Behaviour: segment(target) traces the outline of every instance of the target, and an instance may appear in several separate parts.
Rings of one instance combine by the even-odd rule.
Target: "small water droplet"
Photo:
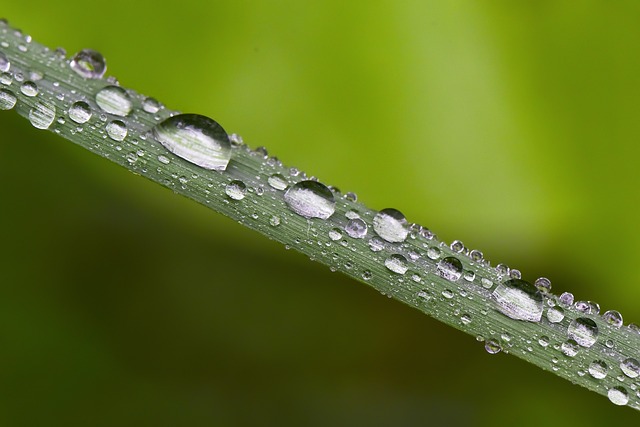
[[[325,185],[315,181],[307,180],[299,182],[288,189],[284,195],[285,203],[296,213],[306,218],[313,218],[328,219],[335,211],[335,202],[333,194]]]
[[[543,277],[539,277],[534,283],[535,287],[539,290],[544,293],[549,293],[551,289],[551,281],[547,278]]]
[[[92,116],[92,112],[90,106],[86,102],[82,101],[78,101],[71,106],[69,110],[69,118],[76,123],[83,124],[87,122]]]
[[[476,276],[475,272],[470,270],[466,270],[463,274],[464,279],[469,282],[473,282],[475,280],[475,276]]]
[[[11,110],[16,105],[17,99],[14,94],[10,91],[6,89],[0,89],[0,110]]]
[[[2,52],[0,52],[0,72],[8,72],[10,68],[10,62],[6,55]]]
[[[242,200],[246,196],[247,188],[244,182],[239,180],[234,180],[226,185],[225,190],[226,195],[230,198],[234,200]]]
[[[170,159],[167,157],[163,155],[158,155],[158,157],[157,157],[159,162],[166,165],[170,163]]]
[[[374,237],[369,240],[369,245],[370,249],[374,252],[378,252],[384,249],[384,242],[380,239],[376,237]]]
[[[581,346],[586,348],[590,347],[596,342],[598,334],[598,328],[595,322],[588,318],[577,318],[571,322],[568,328],[568,337],[576,341]]]
[[[561,304],[568,307],[569,306],[573,305],[574,300],[574,296],[573,294],[568,292],[563,292],[560,296],[558,300]]]
[[[106,125],[106,129],[108,136],[112,139],[116,141],[123,141],[127,135],[128,131],[125,123],[119,120],[113,120]]]
[[[444,289],[441,293],[443,297],[447,299],[451,299],[455,296],[453,291],[448,289]]]
[[[438,275],[449,281],[455,281],[459,280],[462,275],[463,268],[462,264],[460,260],[454,257],[446,257],[438,262],[437,267],[437,271]]]
[[[615,310],[610,310],[606,312],[605,312],[602,317],[608,324],[616,328],[620,328],[623,324],[623,319],[621,313]]]
[[[574,307],[579,311],[585,314],[598,314],[600,310],[600,306],[596,303],[591,301],[579,301],[575,302]]]
[[[632,358],[628,358],[620,363],[620,368],[625,375],[630,378],[637,378],[640,374],[640,362],[636,359]]]
[[[620,386],[609,388],[608,393],[608,397],[610,401],[616,405],[622,406],[627,404],[629,400],[628,394],[625,388]]]
[[[440,249],[434,246],[433,247],[429,247],[427,250],[427,257],[433,260],[436,260],[440,258],[441,254],[441,253]]]
[[[269,220],[271,226],[279,226],[281,222],[280,218],[279,217],[274,215],[275,216],[271,216],[270,221]]]
[[[368,270],[366,270],[362,273],[361,277],[365,280],[370,280],[372,277],[372,272]]]
[[[342,234],[340,230],[336,228],[333,228],[333,229],[329,231],[329,237],[332,241],[336,241],[341,239],[342,238]]]
[[[557,323],[561,322],[564,318],[565,317],[563,308],[557,307],[552,307],[547,310],[547,319],[552,323]]]
[[[360,239],[364,238],[366,236],[368,228],[367,224],[360,218],[356,218],[348,221],[345,227],[345,230],[348,235],[353,238]]]
[[[485,342],[485,350],[490,354],[496,354],[503,350],[500,344],[497,340],[493,339],[490,339]]]
[[[534,322],[540,322],[543,311],[543,299],[541,293],[530,283],[520,279],[510,279],[499,284],[492,293],[492,296],[497,303],[499,311],[513,319]]]
[[[405,241],[409,232],[406,217],[399,211],[392,208],[387,208],[378,212],[373,219],[373,227],[375,232],[383,239],[388,242],[397,243]]]
[[[352,192],[346,192],[344,196],[345,199],[352,202],[356,202],[357,200],[357,194],[356,194]]]
[[[70,63],[70,66],[77,74],[86,79],[97,79],[102,78],[106,71],[106,62],[103,56],[97,51],[90,49],[84,49],[74,55]]]
[[[385,267],[394,272],[398,274],[405,274],[408,269],[407,261],[405,257],[399,254],[393,254],[385,260]]]
[[[456,240],[452,242],[450,246],[451,250],[457,253],[461,253],[464,249],[464,243],[458,240]]]
[[[281,191],[286,189],[288,185],[288,184],[285,178],[280,174],[272,174],[268,179],[268,184],[273,188]]]
[[[462,324],[467,325],[471,323],[472,319],[470,315],[465,313],[461,315],[460,319],[462,323]]]
[[[187,161],[208,170],[225,171],[231,157],[231,146],[227,135],[223,128],[215,121],[207,117],[195,114],[181,114],[169,118],[155,126],[152,131],[155,138],[160,143],[169,151]]]
[[[588,369],[589,374],[596,379],[603,379],[607,376],[608,372],[608,367],[604,361],[600,360],[596,360],[591,363]]]
[[[2,72],[4,73],[0,73],[0,84],[2,84],[8,86],[12,84],[13,78],[11,74],[7,72]]]
[[[575,357],[579,350],[578,344],[574,340],[570,339],[571,340],[568,340],[562,344],[561,349],[562,353],[569,357]]]
[[[472,261],[477,262],[478,262],[482,261],[484,256],[482,252],[474,249],[474,250],[471,251],[469,255]]]
[[[104,111],[110,114],[121,116],[127,116],[132,109],[132,102],[128,94],[123,88],[116,86],[106,86],[96,94],[96,101],[99,107]]]
[[[37,95],[39,90],[38,91],[38,86],[32,81],[26,81],[21,85],[20,89],[23,94],[30,97],[33,97]]]
[[[156,114],[161,108],[161,106],[160,102],[156,100],[157,99],[150,97],[146,97],[148,98],[145,98],[142,104],[143,110],[148,113],[152,114]]]
[[[29,115],[29,119],[31,123],[35,128],[42,129],[48,129],[53,122],[55,118],[56,111],[54,105],[48,102],[44,101],[40,101],[31,109]]]
[[[541,346],[546,348],[549,344],[550,342],[549,337],[543,335],[539,338],[538,342],[540,345]]]
[[[492,288],[494,284],[490,279],[483,277],[481,279],[481,283],[482,287],[486,289],[490,289]]]

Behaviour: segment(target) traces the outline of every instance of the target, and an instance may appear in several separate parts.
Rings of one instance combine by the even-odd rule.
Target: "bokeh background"
[[[172,3],[114,0],[107,2],[29,0],[2,3],[0,13],[41,43],[73,52],[88,47],[100,50],[123,85],[158,98],[172,108],[209,115],[253,146],[263,145],[279,158],[349,192],[374,208],[395,207],[448,241],[458,238],[490,259],[522,270],[525,278],[550,277],[557,292],[568,291],[622,312],[626,321],[640,322],[639,207],[640,3],[594,1],[366,1],[183,1]],[[474,338],[452,329],[306,259],[202,207],[48,133],[36,130],[14,113],[0,113],[1,242],[0,271],[0,425],[7,426],[261,426],[576,425],[637,425],[639,414],[507,355],[489,356]]]

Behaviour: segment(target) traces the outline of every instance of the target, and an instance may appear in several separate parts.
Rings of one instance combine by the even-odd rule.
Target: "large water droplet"
[[[86,102],[82,101],[78,101],[71,106],[69,110],[69,118],[76,123],[80,124],[84,124],[91,118],[92,114],[91,108]]]
[[[449,281],[457,281],[462,276],[463,268],[462,264],[460,260],[454,257],[446,257],[438,262],[437,267],[437,274]]]
[[[588,371],[591,376],[596,379],[604,379],[607,375],[608,371],[608,367],[604,361],[600,360],[596,360],[589,365]]]
[[[113,120],[106,125],[106,131],[110,138],[116,141],[123,141],[127,135],[128,131],[125,123],[119,120]]]
[[[169,118],[160,123],[153,128],[153,132],[155,139],[171,152],[187,161],[206,169],[224,171],[229,163],[231,156],[231,147],[227,133],[217,122],[205,116],[194,114],[181,114]]]
[[[385,267],[394,272],[398,274],[405,274],[408,269],[407,261],[405,257],[399,254],[393,254],[385,260]]]
[[[316,181],[307,180],[299,182],[288,189],[284,195],[285,203],[296,213],[306,218],[313,218],[328,219],[335,211],[335,202],[333,194],[328,187]]]
[[[632,358],[628,358],[620,363],[620,368],[625,375],[630,378],[637,378],[640,374],[640,362],[636,359]]]
[[[577,318],[571,322],[568,328],[568,336],[577,342],[581,347],[591,347],[596,342],[598,334],[598,328],[595,322],[588,318]]]
[[[227,184],[225,188],[225,192],[227,196],[234,200],[241,200],[245,197],[247,189],[245,183],[239,180],[235,180]]]
[[[10,68],[10,64],[11,65],[9,60],[3,52],[0,52],[0,72],[8,72]]]
[[[121,116],[125,116],[129,114],[132,108],[132,102],[128,94],[123,88],[116,86],[107,86],[100,90],[96,95],[96,102],[101,109],[110,114]]]
[[[368,227],[366,223],[360,218],[356,218],[348,221],[345,227],[345,230],[348,235],[353,238],[360,239],[365,237],[367,233]]]
[[[608,393],[608,397],[610,401],[616,405],[622,406],[627,404],[629,400],[628,394],[625,388],[620,386],[609,388]]]
[[[103,56],[97,51],[89,49],[84,49],[77,53],[72,59],[70,63],[70,66],[77,74],[86,79],[97,79],[102,77],[106,71],[106,62]]]
[[[14,94],[10,91],[5,89],[0,89],[0,110],[11,110],[16,105],[17,99]]]
[[[497,285],[492,294],[498,305],[498,309],[507,316],[513,319],[534,322],[539,322],[543,312],[543,298],[541,293],[530,283],[520,279],[510,279]]]
[[[46,101],[40,101],[31,109],[29,115],[29,119],[31,123],[35,128],[42,129],[48,129],[55,119],[55,115],[56,111],[54,105]]]
[[[392,208],[387,208],[378,212],[373,219],[373,227],[376,233],[382,238],[388,242],[397,243],[405,241],[409,232],[406,217],[399,211]]]

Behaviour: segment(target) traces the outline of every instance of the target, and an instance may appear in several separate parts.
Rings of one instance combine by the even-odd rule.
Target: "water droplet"
[[[161,108],[161,106],[160,102],[156,100],[157,99],[150,97],[146,97],[148,98],[145,98],[142,104],[143,110],[148,113],[152,114],[156,114]]]
[[[575,357],[579,350],[578,343],[577,345],[576,341],[570,339],[565,342],[561,345],[561,350],[566,356],[571,357]]]
[[[78,101],[71,106],[69,110],[69,118],[76,123],[81,124],[85,123],[91,118],[92,114],[91,108],[86,102],[82,101]]]
[[[408,225],[405,216],[398,210],[391,208],[386,208],[377,213],[373,219],[373,228],[378,235],[387,242],[396,243],[402,242],[406,240],[408,233]]]
[[[495,268],[496,271],[498,275],[503,276],[505,276],[509,274],[509,268],[506,264],[500,263]]]
[[[160,155],[157,157],[159,162],[166,165],[170,163],[170,159],[167,157],[163,155]]]
[[[460,260],[454,257],[446,257],[437,263],[437,271],[438,275],[450,281],[457,281],[462,275],[463,268],[462,264]]]
[[[598,328],[595,322],[588,318],[577,318],[571,322],[568,328],[568,336],[577,342],[581,347],[591,347],[596,342],[598,334]]]
[[[550,342],[549,337],[543,335],[539,338],[538,342],[542,347],[546,347],[548,346]]]
[[[123,141],[127,135],[128,131],[125,123],[119,120],[113,120],[106,125],[106,131],[110,138],[116,141]]]
[[[621,313],[615,310],[610,310],[606,312],[605,312],[602,317],[608,324],[616,328],[620,328],[623,324],[623,319]]]
[[[637,378],[640,374],[640,362],[636,359],[632,358],[628,358],[620,363],[620,368],[625,375],[630,378]]]
[[[270,225],[275,227],[280,225],[281,221],[279,217],[274,215],[274,216],[271,217],[269,223],[270,221]]]
[[[70,63],[70,66],[77,74],[86,79],[97,79],[102,78],[106,71],[106,62],[103,56],[99,52],[89,49],[84,49],[77,53],[72,59]]]
[[[11,110],[16,105],[17,99],[14,94],[10,91],[5,89],[0,89],[0,110]]]
[[[493,297],[497,303],[499,311],[513,319],[534,322],[539,322],[542,316],[543,310],[543,301],[542,294],[530,283],[520,279],[510,279],[497,285],[492,294]]]
[[[493,339],[490,339],[485,342],[485,350],[490,354],[496,354],[503,350],[500,344],[497,340]]]
[[[130,112],[132,108],[132,102],[128,94],[123,88],[116,86],[106,86],[96,94],[96,101],[99,107],[107,113],[122,116],[127,116]]]
[[[589,374],[596,379],[603,379],[607,376],[608,372],[608,367],[604,361],[600,360],[596,360],[591,363],[588,369]]]
[[[543,277],[539,277],[534,283],[534,286],[539,290],[544,293],[549,293],[551,289],[551,281],[547,278]]]
[[[342,238],[342,234],[340,230],[336,228],[333,228],[333,229],[329,231],[329,237],[332,241],[336,241],[341,239]]]
[[[356,218],[348,221],[345,227],[345,230],[348,235],[353,238],[360,239],[365,237],[367,233],[368,227],[366,223],[360,218]]]
[[[575,302],[574,307],[579,311],[585,314],[598,314],[600,310],[600,306],[596,303],[591,301],[579,301]]]
[[[9,60],[3,52],[0,52],[0,72],[8,72],[10,68],[10,64],[11,65]]]
[[[378,252],[384,249],[384,242],[378,238],[374,237],[369,240],[369,245],[370,249],[374,252]]]
[[[461,253],[464,249],[464,243],[458,240],[453,241],[450,246],[451,250],[457,253]]]
[[[280,174],[272,174],[268,179],[268,184],[273,188],[281,191],[286,189],[288,185],[288,184],[285,178]]]
[[[55,119],[55,115],[56,111],[54,105],[48,102],[44,101],[40,101],[31,109],[29,115],[29,119],[31,123],[35,128],[42,129],[48,129]]]
[[[225,192],[227,196],[234,200],[241,200],[245,197],[247,190],[245,183],[239,180],[234,180],[227,184],[225,188]]]
[[[557,307],[552,307],[547,310],[547,319],[552,323],[557,323],[561,322],[564,318],[565,317],[563,308]]]
[[[609,388],[608,393],[608,397],[610,401],[616,405],[622,406],[627,404],[629,400],[628,394],[625,388],[620,386]]]
[[[285,203],[296,213],[306,218],[313,218],[328,219],[335,211],[335,202],[333,194],[326,186],[316,181],[307,180],[299,182],[288,189],[284,195]]]
[[[27,96],[32,97],[36,96],[38,93],[38,86],[32,81],[26,81],[21,85],[20,89],[23,94]]]
[[[153,128],[154,137],[159,142],[169,151],[189,162],[209,170],[225,170],[231,158],[231,146],[227,135],[223,128],[215,121],[207,117],[195,114],[181,114],[169,118],[160,123]]]
[[[365,280],[370,280],[372,277],[372,272],[368,270],[366,270],[362,273],[361,277]]]
[[[405,257],[399,254],[393,254],[385,260],[385,266],[390,270],[398,274],[405,274],[408,269],[407,261]]]
[[[433,260],[436,260],[440,258],[441,254],[441,252],[439,248],[432,246],[434,247],[429,247],[427,250],[427,257]]]
[[[570,306],[573,304],[574,300],[574,296],[573,294],[568,292],[565,292],[560,295],[559,299],[560,304],[564,305],[565,306]]]
[[[472,261],[477,262],[478,262],[482,261],[484,256],[482,252],[474,249],[474,250],[471,251],[469,255]]]
[[[451,299],[455,296],[453,291],[452,291],[448,289],[444,289],[441,293],[443,297],[447,299]]]
[[[462,314],[460,318],[461,322],[465,325],[467,325],[471,323],[472,319],[470,315],[468,314]]]
[[[345,199],[352,202],[356,202],[357,200],[357,194],[353,192],[346,192],[344,196]]]
[[[4,85],[8,86],[12,84],[13,78],[11,74],[6,72],[2,73],[0,73],[0,83]]]

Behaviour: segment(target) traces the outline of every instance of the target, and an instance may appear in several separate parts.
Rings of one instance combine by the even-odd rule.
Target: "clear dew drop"
[[[167,157],[163,155],[158,155],[157,157],[159,162],[162,164],[166,165],[170,163],[170,159]]]
[[[376,237],[374,237],[369,240],[369,248],[374,252],[378,252],[384,249],[384,242],[380,239]]]
[[[0,72],[8,72],[10,68],[10,62],[6,55],[2,52],[0,52]]]
[[[9,110],[13,109],[16,104],[17,100],[16,96],[10,91],[6,89],[0,89],[0,110]]]
[[[547,310],[546,316],[547,314],[547,319],[552,323],[557,323],[561,322],[564,318],[565,316],[564,311],[562,308],[558,307],[552,307]]]
[[[340,240],[342,238],[342,234],[340,230],[336,228],[334,228],[329,231],[328,235],[331,240],[334,241]]]
[[[510,279],[497,285],[492,294],[492,296],[496,302],[500,311],[507,316],[513,319],[534,322],[540,322],[543,311],[543,298],[541,293],[530,283],[520,279]]]
[[[405,274],[408,269],[408,265],[407,261],[405,257],[399,254],[393,254],[384,261],[385,267],[395,273],[400,274]]]
[[[610,310],[605,312],[602,316],[605,321],[610,325],[616,328],[620,328],[623,324],[623,319],[622,314],[615,310]]]
[[[543,336],[540,337],[538,341],[539,345],[545,348],[549,345],[550,342],[549,337],[543,335]]]
[[[365,237],[367,233],[368,228],[367,224],[363,220],[359,218],[355,218],[348,221],[345,227],[345,232],[351,237],[357,239],[361,239]]]
[[[152,114],[156,114],[161,108],[161,106],[160,102],[156,100],[157,99],[150,97],[146,97],[148,98],[145,98],[142,104],[143,110],[148,113]]]
[[[90,120],[92,116],[92,112],[90,106],[86,102],[82,101],[78,101],[71,106],[69,110],[69,118],[74,122],[78,124],[83,124]]]
[[[454,257],[446,257],[438,262],[437,267],[437,271],[438,275],[449,281],[453,282],[459,280],[462,275],[463,269],[462,264],[460,260]]]
[[[225,194],[230,198],[238,201],[244,199],[247,191],[247,188],[244,182],[239,180],[233,180],[226,185],[225,190]]]
[[[485,346],[484,347],[486,351],[490,354],[496,354],[503,350],[498,340],[492,339],[490,339],[485,342]]]
[[[0,84],[2,84],[8,86],[12,84],[13,80],[13,78],[11,74],[7,72],[4,72],[0,73]]]
[[[284,177],[280,174],[274,174],[269,177],[267,181],[270,186],[275,189],[281,191],[286,189],[288,185],[288,183]]]
[[[561,348],[562,353],[569,357],[575,357],[579,351],[579,347],[575,340],[570,339],[562,343]]]
[[[126,138],[128,131],[125,123],[119,120],[113,120],[106,125],[106,129],[108,136],[112,139],[116,141],[122,141]]]
[[[607,394],[610,401],[616,405],[622,406],[627,404],[629,400],[628,394],[625,388],[620,386],[616,386],[609,389]]]
[[[625,375],[630,378],[637,378],[640,374],[640,362],[636,359],[632,358],[628,358],[620,363],[620,368]]]
[[[231,147],[227,133],[218,123],[207,117],[196,114],[181,114],[169,118],[155,126],[152,131],[155,139],[169,151],[187,161],[205,169],[225,171],[231,157]]]
[[[467,325],[471,323],[472,319],[470,315],[465,313],[466,314],[462,314],[460,318],[462,324]]]
[[[335,202],[333,194],[330,189],[323,184],[316,181],[307,180],[299,182],[288,189],[284,195],[284,199],[287,204],[295,213],[306,218],[311,218],[328,219],[335,211]]]
[[[23,94],[29,97],[33,97],[38,95],[39,90],[37,84],[32,81],[26,81],[21,85],[20,89]]]
[[[86,79],[97,79],[102,78],[106,71],[106,62],[103,56],[99,52],[89,49],[84,49],[74,55],[70,63],[70,66],[77,74]]]
[[[595,322],[588,318],[577,318],[571,322],[568,328],[568,336],[581,346],[587,348],[592,346],[596,342],[598,334],[598,328]]]
[[[551,281],[547,278],[543,277],[539,277],[534,283],[534,286],[539,290],[544,293],[549,293],[551,290],[552,286],[551,285]]]
[[[44,101],[40,101],[29,111],[29,120],[34,127],[40,129],[48,129],[53,122],[55,118],[56,111],[54,105],[48,102]]]
[[[558,300],[561,304],[565,306],[569,306],[573,305],[574,300],[574,296],[573,294],[568,292],[563,292],[560,296]]]
[[[373,219],[373,227],[375,232],[383,239],[388,242],[397,243],[405,241],[409,233],[407,220],[401,212],[392,208],[387,208],[378,212]]]
[[[123,88],[116,86],[106,86],[96,94],[96,102],[101,109],[107,113],[120,116],[126,116],[132,111],[132,102],[128,94]]]
[[[600,360],[597,360],[592,362],[589,366],[588,371],[591,376],[596,379],[603,379],[607,376],[608,372],[608,367],[604,361]]]
[[[598,314],[600,311],[600,307],[597,303],[590,301],[578,301],[574,303],[574,307],[579,311],[585,314]]]

